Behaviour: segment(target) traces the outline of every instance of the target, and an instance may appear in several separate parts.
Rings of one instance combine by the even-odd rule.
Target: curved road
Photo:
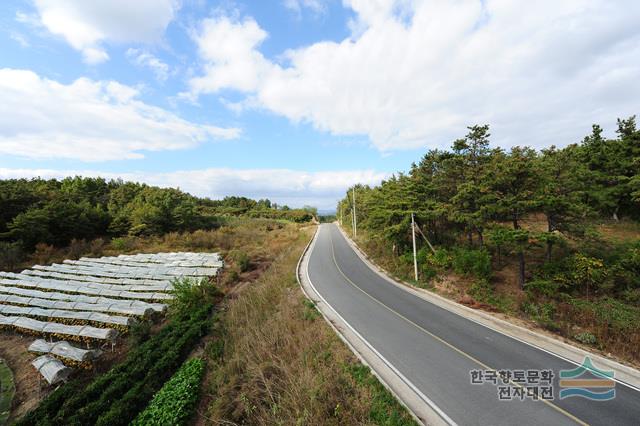
[[[323,224],[308,255],[308,276],[314,288],[336,312],[427,398],[444,413],[442,417],[446,422],[464,425],[522,425],[535,424],[554,425],[569,424],[640,425],[640,392],[622,383],[615,383],[615,398],[607,401],[594,401],[579,397],[559,398],[559,371],[576,369],[576,365],[476,323],[426,301],[391,283],[369,268],[354,251],[334,224]],[[554,400],[536,401],[528,397],[521,400],[518,393],[515,399],[505,401],[498,398],[498,386],[504,386],[515,392],[523,387],[515,382],[471,384],[471,370],[520,370],[550,370],[554,371],[553,386]]]

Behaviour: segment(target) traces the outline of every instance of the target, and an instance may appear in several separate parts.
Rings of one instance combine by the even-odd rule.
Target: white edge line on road
[[[409,284],[402,284],[397,282],[382,272],[380,267],[376,265],[364,256],[357,244],[350,239],[341,228],[340,226],[336,225],[345,239],[352,248],[355,248],[354,251],[367,267],[391,284],[424,301],[432,304],[446,310],[451,313],[459,316],[502,335],[520,342],[577,366],[582,364],[566,357],[510,334],[492,327],[473,318],[470,318],[454,311],[444,304],[435,303],[422,297],[419,291]],[[556,344],[567,346],[567,350],[581,351],[597,359],[602,357],[599,355],[590,353],[584,349],[578,348],[561,341],[554,339]],[[640,392],[640,388],[614,377],[614,381],[635,391]],[[460,308],[468,309],[477,314],[481,313],[450,300],[446,299],[442,302],[459,305]],[[492,320],[507,322],[499,318],[491,317]],[[507,323],[509,325],[516,328],[523,328],[519,326]],[[524,331],[538,334],[535,331],[524,329]],[[612,360],[607,360],[608,362],[620,364]],[[542,337],[553,339],[552,337],[539,335]],[[432,295],[441,298],[443,297],[436,294]],[[629,367],[619,364],[623,367]]]
[[[314,285],[309,276],[309,268],[307,267],[305,272],[306,277],[310,285],[314,291],[322,301],[344,324],[347,327],[391,370],[417,395],[448,424],[453,426],[458,425],[429,398],[423,393],[405,376],[394,366],[377,350],[352,326],[334,309],[320,293]],[[303,253],[298,263],[298,270],[306,253],[312,253],[320,228],[319,226],[312,240]],[[299,281],[298,271],[296,271],[296,276]]]

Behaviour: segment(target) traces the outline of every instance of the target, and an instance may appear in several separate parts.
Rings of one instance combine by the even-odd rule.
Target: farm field
[[[258,423],[321,422],[327,419],[331,424],[382,423],[386,415],[404,420],[397,424],[412,424],[408,414],[341,342],[309,303],[305,303],[294,274],[296,262],[314,230],[313,226],[263,219],[236,219],[217,229],[145,237],[131,236],[114,239],[97,253],[76,255],[74,260],[61,258],[61,250],[33,254],[32,260],[41,267],[2,274],[0,286],[21,294],[0,293],[60,303],[72,303],[90,313],[88,307],[103,303],[113,310],[105,315],[125,318],[135,322],[121,329],[110,323],[88,325],[98,329],[111,329],[118,333],[113,347],[109,340],[76,341],[69,337],[54,339],[12,331],[0,331],[0,357],[6,359],[16,379],[16,391],[10,421],[20,424],[127,424],[134,421],[160,425],[165,418],[178,418],[181,424]],[[174,273],[153,277],[139,270],[139,278],[112,276],[125,271],[120,263],[132,261],[130,255],[149,256],[168,252],[218,253],[224,265],[213,279],[199,280],[196,271],[188,271],[194,279],[178,280],[173,291],[166,288]],[[64,365],[73,369],[66,382],[48,385],[31,363],[46,351],[53,357],[68,356]],[[275,411],[268,400],[251,390],[262,375],[269,373],[272,396],[280,409]],[[321,348],[335,359],[335,363],[319,357],[309,365],[308,356]],[[204,366],[201,389],[196,385],[200,373],[189,367],[200,358]],[[157,299],[128,298],[130,292],[139,297],[144,293],[159,295]],[[181,390],[184,385],[195,390],[196,395],[185,395]],[[63,305],[55,305],[52,309],[76,312]],[[334,397],[316,399],[314,391]],[[62,319],[47,318],[52,322],[66,326]],[[249,402],[260,409],[252,410],[244,404]],[[39,283],[16,286],[17,281]],[[246,353],[247,343],[255,349]],[[96,351],[101,351],[99,358],[93,361]],[[74,289],[71,294],[61,283]],[[208,267],[219,267],[215,260]],[[298,383],[292,389],[286,383]],[[239,386],[230,391],[232,382]],[[284,347],[277,341],[288,341]],[[243,312],[252,311],[248,318]]]
[[[127,343],[131,328],[151,326],[163,328],[169,304],[174,300],[175,285],[213,285],[225,263],[218,253],[169,252],[161,253],[109,256],[97,258],[82,257],[78,260],[68,260],[46,266],[38,265],[18,273],[0,272],[0,352],[10,355],[13,364],[21,365],[20,376],[32,393],[45,394],[70,378],[103,369],[102,363],[109,365]],[[3,363],[3,423],[8,416],[11,404],[5,370],[10,378],[11,372]]]

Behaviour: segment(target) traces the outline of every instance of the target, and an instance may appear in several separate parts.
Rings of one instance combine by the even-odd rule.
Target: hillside
[[[396,276],[420,287],[431,289],[472,307],[506,314],[510,321],[558,334],[574,342],[637,365],[640,361],[640,195],[640,132],[636,126],[635,117],[618,121],[617,139],[605,139],[599,126],[580,143],[561,149],[553,147],[538,152],[528,147],[515,147],[508,151],[490,147],[489,126],[472,126],[465,137],[455,141],[449,151],[431,150],[406,174],[400,173],[374,187],[358,185],[349,189],[337,207],[346,233],[353,234],[354,200],[358,243],[376,262]],[[418,278],[415,277],[412,247],[412,212],[416,223]]]

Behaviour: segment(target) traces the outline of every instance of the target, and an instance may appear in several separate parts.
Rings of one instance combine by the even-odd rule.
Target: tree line
[[[89,240],[100,237],[113,237],[127,235],[159,235],[170,232],[178,232],[216,228],[225,217],[234,216],[260,217],[305,222],[313,219],[315,210],[309,207],[305,209],[291,209],[286,206],[277,206],[268,199],[256,201],[245,197],[227,197],[221,200],[195,197],[176,188],[160,188],[144,184],[99,178],[70,177],[61,180],[49,179],[18,179],[0,180],[0,253],[6,256],[15,252],[32,251],[37,244],[42,243],[59,247],[65,246],[75,239]]]
[[[595,218],[608,218],[617,221],[624,217],[633,220],[640,220],[640,134],[633,116],[627,119],[619,119],[615,138],[605,138],[601,126],[594,125],[590,134],[581,141],[561,149],[554,146],[538,151],[528,147],[517,146],[508,150],[491,147],[489,125],[476,125],[468,128],[466,136],[453,142],[449,150],[432,149],[406,173],[398,173],[375,187],[360,185],[352,187],[338,204],[337,211],[347,225],[351,224],[354,190],[358,228],[367,229],[391,242],[394,250],[399,255],[410,250],[410,212],[414,213],[426,237],[436,246],[444,247],[464,244],[481,249],[489,243],[500,262],[501,248],[508,247],[517,258],[519,283],[524,288],[526,275],[525,253],[533,246],[544,245],[547,262],[553,260],[554,248],[570,239],[583,237],[588,230],[587,225]],[[523,220],[533,214],[544,218],[545,229],[538,232],[522,226]]]

